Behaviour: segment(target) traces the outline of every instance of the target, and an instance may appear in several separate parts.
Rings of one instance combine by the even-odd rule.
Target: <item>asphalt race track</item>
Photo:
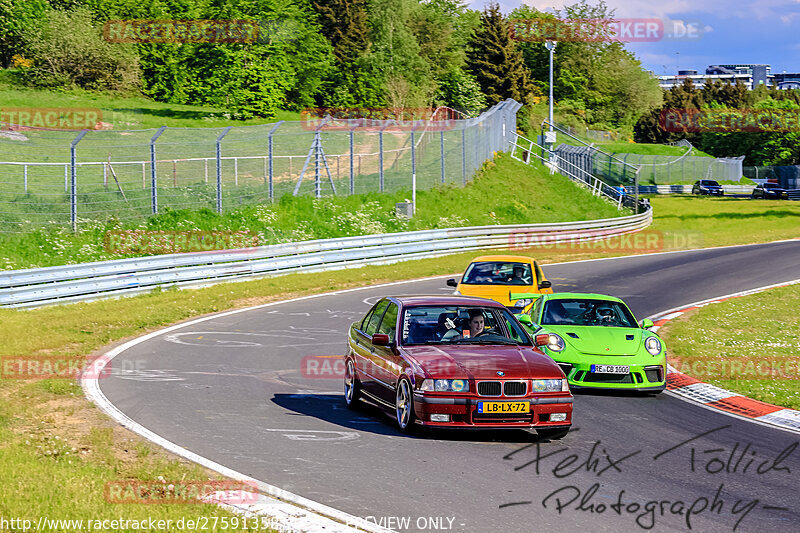
[[[344,408],[341,377],[303,376],[305,356],[344,355],[346,330],[379,297],[389,294],[447,294],[444,278],[340,293],[220,316],[142,342],[113,359],[113,376],[100,382],[103,393],[124,413],[147,428],[181,446],[228,467],[294,493],[400,531],[538,532],[543,531],[636,531],[777,532],[800,531],[800,500],[797,481],[800,470],[800,435],[728,416],[667,395],[585,394],[576,395],[573,431],[563,441],[539,442],[532,432],[439,432],[408,437],[395,430],[392,419],[368,405],[356,414]],[[575,290],[606,293],[624,298],[639,318],[695,301],[800,278],[800,240],[786,242],[543,266],[558,291]]]

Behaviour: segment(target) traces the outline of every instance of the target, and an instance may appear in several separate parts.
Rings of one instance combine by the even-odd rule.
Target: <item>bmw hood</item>
[[[411,357],[429,374],[435,378],[462,378],[466,376],[473,379],[523,379],[528,378],[559,379],[563,377],[560,368],[548,357],[529,346],[495,345],[462,345],[429,345],[404,347],[405,352]]]

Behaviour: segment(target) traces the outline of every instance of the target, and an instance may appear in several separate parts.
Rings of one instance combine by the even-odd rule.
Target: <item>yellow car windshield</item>
[[[527,263],[499,261],[489,261],[485,262],[476,262],[469,265],[461,283],[471,285],[509,285],[528,286],[533,285],[533,279],[531,265]]]

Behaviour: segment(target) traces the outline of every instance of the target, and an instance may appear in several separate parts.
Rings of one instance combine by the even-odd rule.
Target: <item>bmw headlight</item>
[[[566,345],[564,339],[559,335],[554,333],[550,333],[549,336],[547,347],[549,349],[556,352],[560,352],[564,350]]]
[[[662,345],[658,337],[650,336],[645,341],[645,349],[652,355],[658,355],[662,349]]]
[[[531,383],[533,392],[558,392],[563,391],[563,386],[562,382],[566,383],[566,380],[558,379],[535,379],[531,381]]]
[[[433,392],[469,392],[469,382],[464,379],[424,379],[419,390]]]

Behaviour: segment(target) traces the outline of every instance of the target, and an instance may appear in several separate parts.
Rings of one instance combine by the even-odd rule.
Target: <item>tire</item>
[[[559,440],[565,437],[569,432],[569,428],[544,428],[540,429],[536,429],[537,435],[543,440]]]
[[[358,405],[361,394],[361,387],[355,372],[354,364],[352,359],[348,359],[346,363],[346,369],[344,381],[345,389],[344,397],[346,405],[349,409],[355,409]]]
[[[398,427],[403,433],[409,433],[413,430],[415,417],[413,398],[413,391],[409,382],[405,379],[400,379],[396,388],[395,417]]]

